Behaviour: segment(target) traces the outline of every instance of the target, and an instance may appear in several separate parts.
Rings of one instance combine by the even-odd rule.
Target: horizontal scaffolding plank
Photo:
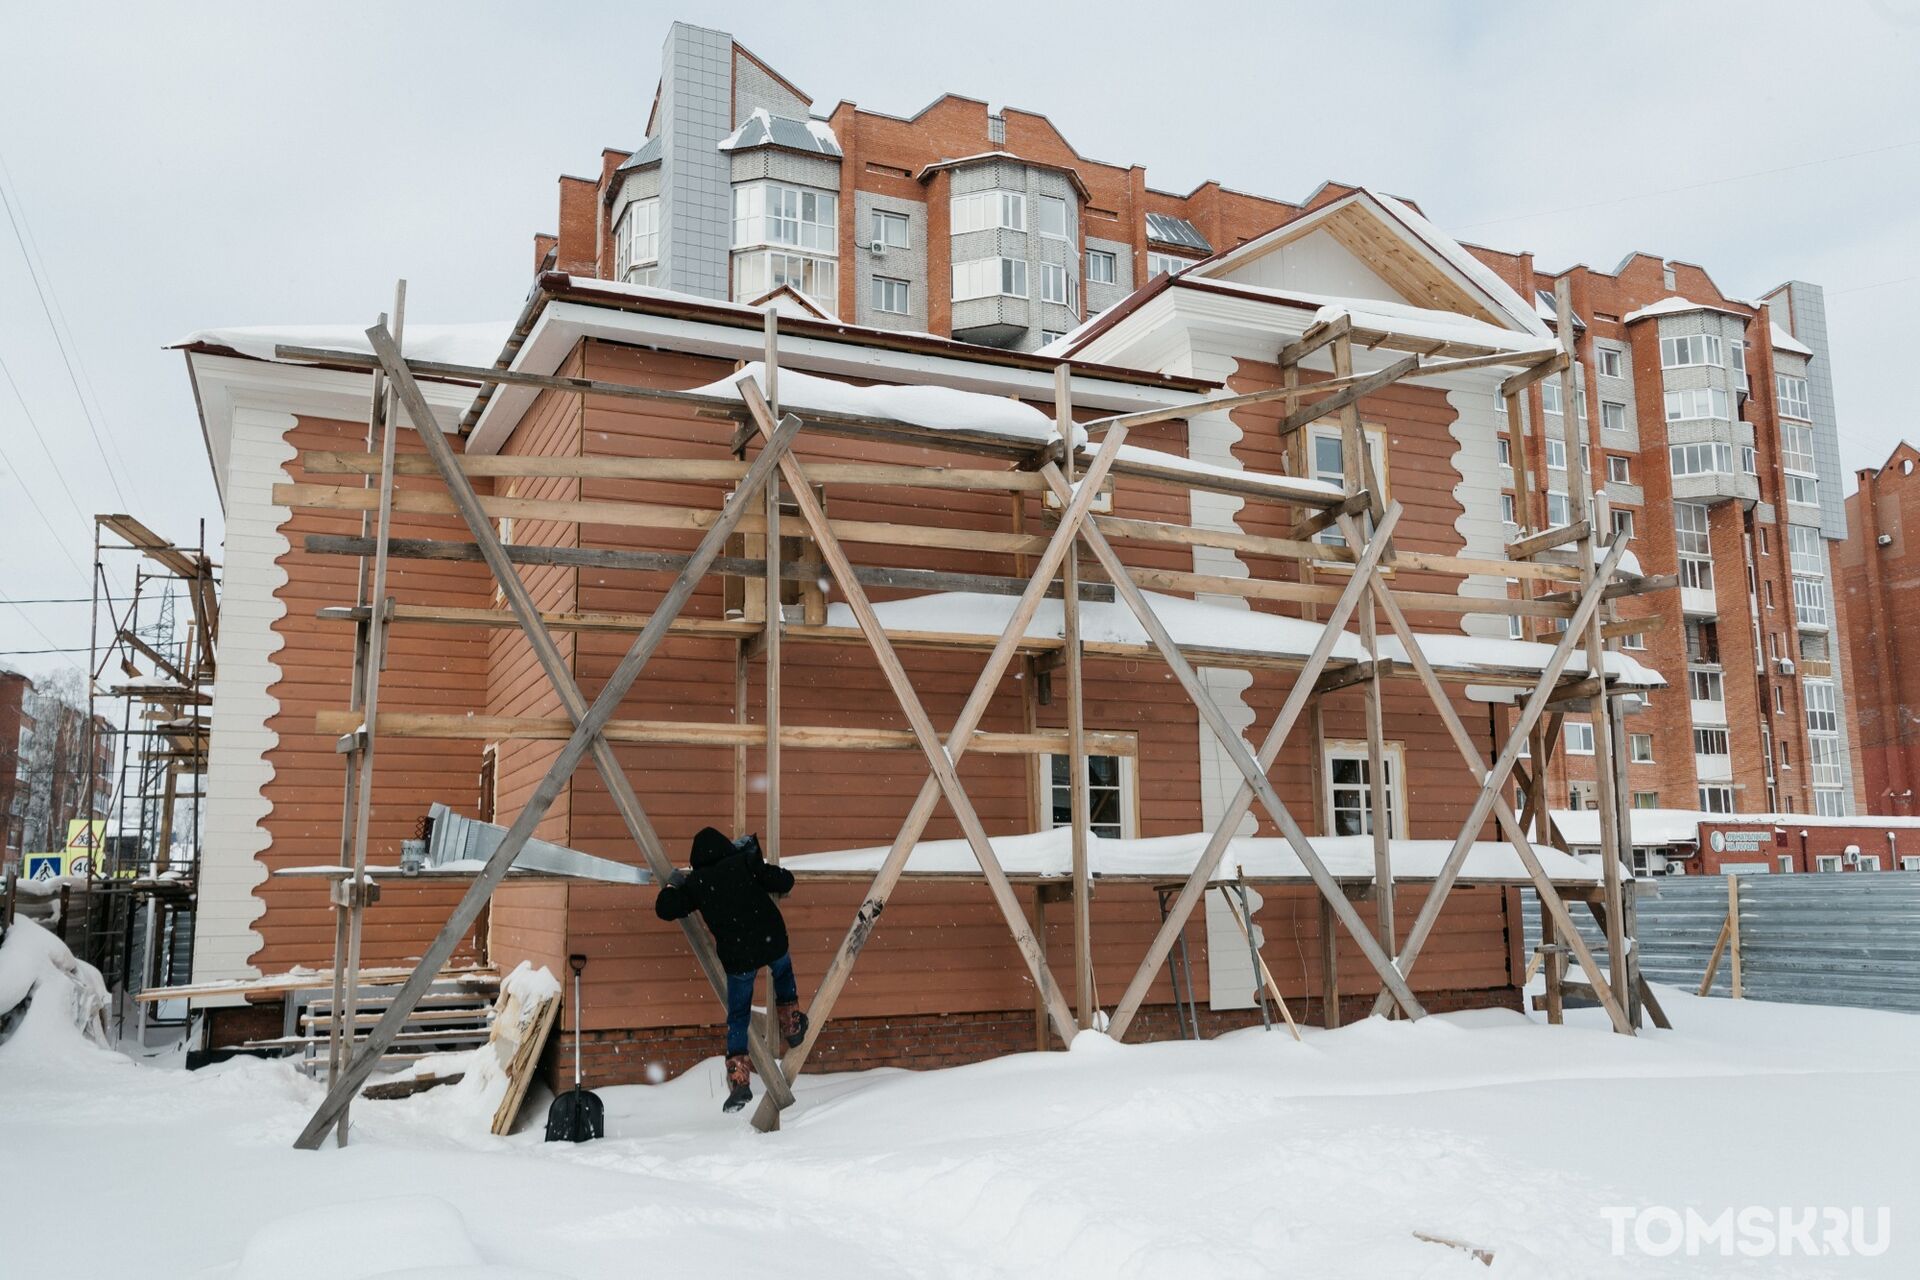
[[[507,739],[567,740],[575,728],[570,718],[442,713],[383,712],[378,715],[375,727],[378,736],[493,741]],[[767,731],[765,725],[707,722],[612,720],[607,723],[604,736],[614,743],[732,747],[766,745]],[[845,750],[918,750],[918,743],[910,730],[783,725],[778,739],[783,748]],[[1029,733],[975,733],[967,749],[987,754],[1036,755],[1065,753],[1067,742],[1066,732],[1042,730]],[[316,730],[331,737],[353,732],[363,723],[358,711],[322,710],[315,714]],[[1137,750],[1133,734],[1103,731],[1087,735],[1088,745],[1102,754],[1131,755]]]
[[[461,472],[471,477],[594,479],[731,484],[745,476],[748,463],[729,459],[638,458],[519,455],[461,455]],[[1038,492],[1046,488],[1043,476],[1031,471],[815,461],[807,464],[809,478],[819,483],[1016,492]],[[299,459],[304,472],[316,474],[379,475],[382,460],[378,454],[335,451],[305,451]],[[400,455],[394,460],[397,475],[438,475],[430,459],[423,455]]]

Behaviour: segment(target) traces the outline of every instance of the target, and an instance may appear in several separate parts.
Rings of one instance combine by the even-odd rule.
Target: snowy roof
[[[1305,495],[1328,498],[1339,498],[1343,492],[1340,486],[1329,482],[1226,467],[1202,462],[1183,456],[1123,443],[1117,451],[1117,460],[1213,479],[1223,479],[1267,489],[1282,497]]]
[[[1773,348],[1809,357],[1814,356],[1814,351],[1776,323],[1770,323],[1770,341]]]
[[[1536,314],[1544,321],[1550,324],[1557,322],[1557,299],[1552,292],[1544,290],[1536,290]],[[1577,312],[1572,312],[1572,319],[1575,329],[1585,329],[1585,322]]]
[[[625,172],[659,162],[663,156],[663,143],[661,137],[657,136],[645,141],[615,172]]]
[[[1332,321],[1346,314],[1355,327],[1527,355],[1549,354],[1557,348],[1550,336],[1503,328],[1458,313],[1370,299],[1356,299],[1260,285],[1187,272],[1176,278],[1180,286],[1264,297],[1281,304],[1315,309],[1314,323]]]
[[[1696,302],[1676,295],[1664,298],[1630,312],[1624,317],[1623,322],[1630,324],[1643,319],[1701,311],[1714,311],[1737,316],[1741,313],[1712,304]]]
[[[1321,638],[1321,623],[1264,611],[1145,592],[1147,601],[1178,646],[1263,656],[1306,658]],[[1004,630],[1018,602],[1017,597],[950,591],[875,603],[873,609],[887,632],[925,631],[994,637]],[[1422,654],[1436,667],[1456,671],[1544,670],[1554,647],[1543,643],[1454,634],[1418,634]],[[1081,603],[1080,630],[1085,642],[1146,646],[1150,638],[1128,607],[1120,601]],[[1638,687],[1663,686],[1662,677],[1623,652],[1608,651],[1605,656],[1607,673],[1623,683]],[[1043,599],[1026,629],[1028,639],[1061,639],[1064,635],[1063,601]],[[1357,635],[1344,631],[1330,654],[1333,661],[1364,661],[1367,653]],[[1382,659],[1405,663],[1408,655],[1395,636],[1381,636],[1377,645]],[[851,628],[856,624],[848,605],[830,605],[826,625]],[[1565,669],[1577,675],[1586,671],[1584,651],[1576,650]]]
[[[1212,246],[1191,222],[1183,218],[1166,214],[1149,212],[1145,215],[1148,240],[1209,254],[1213,252]]]
[[[290,325],[240,326],[197,330],[169,345],[175,349],[200,345],[226,348],[256,359],[276,361],[275,347],[285,345],[372,354],[363,323],[338,325]],[[403,347],[408,358],[476,366],[491,366],[500,354],[513,330],[511,320],[463,324],[435,325],[408,322],[403,333]]]
[[[1191,873],[1209,840],[1209,832],[1144,839],[1114,839],[1090,832],[1087,857],[1094,877],[1181,878]],[[1070,830],[1064,827],[1043,832],[990,838],[995,855],[1009,876],[1063,878],[1071,874],[1072,846]],[[1229,881],[1244,873],[1250,879],[1307,879],[1307,870],[1284,838],[1240,837],[1231,841],[1213,877]],[[1371,879],[1374,873],[1374,850],[1371,836],[1319,836],[1309,838],[1310,846],[1336,878]],[[979,866],[967,841],[956,839],[917,843],[907,860],[907,874],[977,874]],[[888,850],[876,847],[784,857],[781,865],[799,874],[877,871]],[[1392,840],[1390,852],[1395,878],[1432,879],[1437,875],[1453,844],[1446,840]],[[1469,849],[1461,874],[1465,880],[1522,880],[1528,873],[1510,844],[1480,841]],[[1541,847],[1535,850],[1550,877],[1557,881],[1592,882],[1600,877],[1598,868],[1557,850]]]
[[[1537,333],[1545,335],[1545,327],[1517,292],[1496,273],[1467,250],[1462,245],[1404,202],[1386,194],[1364,189],[1363,193],[1374,200],[1499,307]]]
[[[782,368],[777,382],[782,409],[808,410],[831,416],[884,418],[938,430],[978,432],[1045,445],[1058,437],[1052,417],[1014,398],[931,385],[886,385],[858,386]],[[698,394],[740,399],[737,379],[744,373],[765,389],[764,362],[752,362],[736,374],[693,390]]]
[[[721,151],[730,151],[770,145],[798,151],[817,153],[837,159],[843,154],[833,131],[826,122],[812,119],[800,120],[774,115],[763,108],[756,108],[742,124],[717,145]]]

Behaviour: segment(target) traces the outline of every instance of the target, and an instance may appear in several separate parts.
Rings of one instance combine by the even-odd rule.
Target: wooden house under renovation
[[[1616,953],[1632,918],[1616,860],[1578,860],[1558,847],[1536,778],[1566,716],[1591,723],[1603,763],[1658,677],[1623,651],[1615,598],[1649,589],[1572,448],[1569,524],[1537,531],[1502,520],[1503,465],[1529,455],[1525,388],[1567,373],[1570,333],[1402,202],[1355,189],[1237,249],[1152,282],[1038,355],[842,324],[792,289],[747,306],[547,270],[510,326],[429,327],[401,321],[306,329],[207,330],[183,342],[226,515],[225,590],[195,980],[235,987],[204,1002],[215,1045],[274,1034],[283,1019],[245,980],[298,968],[586,963],[581,1018],[588,1085],[661,1079],[719,1052],[721,1012],[697,937],[654,918],[653,885],[470,864],[415,877],[395,871],[432,804],[655,876],[706,826],[751,833],[798,878],[784,908],[813,1032],[783,1070],[936,1065],[1049,1046],[1087,1025],[1138,1040],[1250,1026],[1519,1004],[1528,968],[1583,964],[1584,990],[1629,1030],[1642,1000],[1629,972],[1602,982],[1565,912],[1600,917]],[[1522,904],[1537,898],[1548,913],[1545,959],[1523,952]],[[1514,640],[1513,617],[1549,620],[1541,640]],[[570,1035],[555,1038],[549,1068],[570,1072]]]

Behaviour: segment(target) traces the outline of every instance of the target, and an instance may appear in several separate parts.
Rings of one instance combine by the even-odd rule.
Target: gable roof
[[[843,155],[833,130],[826,122],[810,119],[804,121],[772,114],[764,108],[755,108],[744,122],[717,145],[719,150],[726,152],[762,146],[771,146],[838,159]]]
[[[1285,224],[1194,269],[1191,274],[1222,280],[1238,267],[1323,230],[1417,307],[1455,312],[1486,323],[1542,337],[1551,336],[1533,305],[1455,240],[1400,200],[1363,188]]]

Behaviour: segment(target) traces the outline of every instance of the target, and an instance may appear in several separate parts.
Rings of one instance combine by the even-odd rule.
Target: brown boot
[[[798,1047],[804,1039],[809,1025],[807,1015],[800,1010],[798,1001],[778,1003],[777,1010],[780,1033],[790,1048]]]
[[[730,1091],[722,1109],[729,1113],[741,1110],[752,1097],[750,1060],[746,1053],[728,1055],[725,1066],[726,1080]]]

